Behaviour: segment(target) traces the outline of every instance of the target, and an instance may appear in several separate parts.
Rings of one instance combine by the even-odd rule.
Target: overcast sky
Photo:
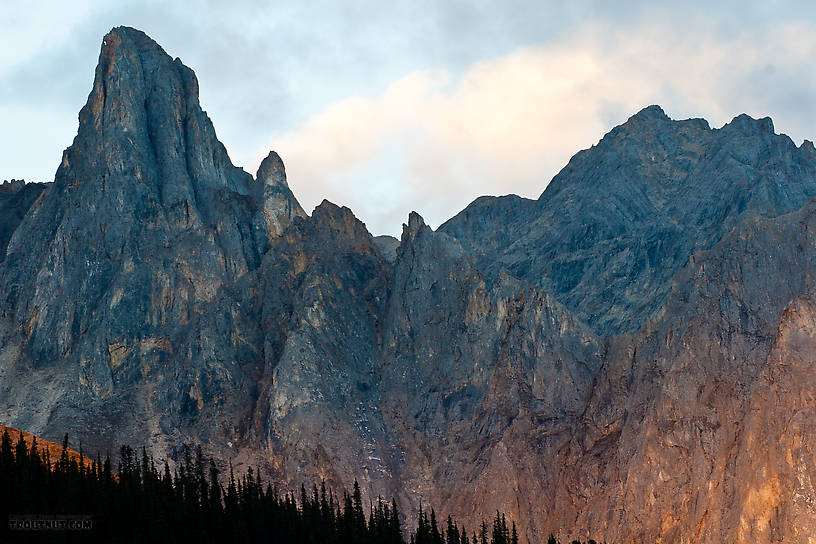
[[[812,1],[668,2],[502,0],[494,1],[302,1],[117,2],[109,0],[44,2],[7,0],[0,3],[0,178],[52,181],[62,153],[76,134],[78,112],[88,97],[102,38],[113,26],[128,25],[144,31],[198,73],[202,103],[235,164],[253,173],[271,148],[279,152],[286,164],[290,187],[308,212],[324,198],[353,209],[374,234],[398,234],[410,210],[417,210],[434,228],[480,195],[514,193],[535,199],[575,152],[594,144],[609,130],[645,106],[657,103],[673,118],[704,117],[716,128],[740,113],[773,118],[777,132],[787,133],[797,144],[816,137],[816,5]]]

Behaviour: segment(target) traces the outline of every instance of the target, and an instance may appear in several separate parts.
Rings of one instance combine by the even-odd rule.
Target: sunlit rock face
[[[263,216],[267,232],[270,238],[280,237],[294,216],[303,217],[307,216],[289,188],[286,179],[285,168],[283,162],[276,152],[271,151],[261,164],[256,175],[258,182],[263,184]]]
[[[777,340],[752,394],[748,413],[738,447],[740,453],[736,460],[735,474],[740,477],[735,486],[736,503],[728,521],[740,541],[778,541],[802,543],[812,543],[816,529],[816,506],[813,499],[816,494],[816,452],[813,447],[816,389],[816,302],[810,294],[790,302],[783,315]]]
[[[570,447],[570,460],[565,476],[564,510],[574,506],[579,526],[598,527],[608,539],[642,541],[660,534],[664,542],[752,542],[757,534],[785,535],[785,542],[795,534],[792,524],[778,525],[766,483],[778,478],[790,486],[796,483],[777,465],[761,474],[755,472],[757,465],[773,464],[778,457],[788,458],[793,452],[756,447],[759,435],[777,432],[781,423],[768,412],[761,416],[760,403],[767,410],[771,396],[762,392],[769,377],[777,373],[786,330],[792,326],[790,305],[815,288],[809,271],[816,265],[813,234],[814,208],[810,203],[800,211],[773,219],[756,218],[743,222],[709,251],[697,253],[677,277],[661,316],[647,323],[636,337],[617,337],[605,362],[583,420]],[[798,392],[789,399],[777,395],[773,410],[797,410],[802,401]],[[781,492],[784,501],[797,502],[795,496]],[[805,391],[812,379],[799,383]]]
[[[404,513],[429,502],[442,517],[452,514],[470,530],[497,510],[507,512],[531,542],[548,536],[632,542],[808,542],[816,530],[813,500],[814,309],[816,150],[773,133],[772,122],[741,116],[717,131],[702,120],[673,121],[652,105],[573,158],[536,202],[512,196],[480,198],[435,232],[412,212],[399,239],[372,236],[350,210],[325,201],[307,216],[289,188],[282,159],[272,151],[254,177],[233,166],[200,104],[195,74],[138,30],[117,27],[104,38],[92,92],[80,114],[79,131],[50,186],[3,185],[0,192],[0,311],[0,421],[59,441],[67,430],[87,450],[115,450],[119,443],[146,444],[157,457],[174,457],[184,442],[199,442],[222,462],[255,467],[285,488],[324,479],[337,489],[359,479],[366,495],[396,496]]]

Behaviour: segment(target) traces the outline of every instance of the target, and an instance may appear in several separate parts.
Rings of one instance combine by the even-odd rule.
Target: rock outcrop
[[[268,236],[271,238],[280,237],[294,216],[305,217],[305,213],[289,188],[286,179],[285,167],[277,153],[271,151],[261,164],[256,175],[256,180],[263,184],[263,215]]]
[[[184,442],[201,442],[209,454],[242,467],[250,464],[286,488],[321,479],[338,488],[359,479],[367,496],[396,496],[404,513],[426,501],[472,528],[498,510],[507,512],[530,542],[548,535],[639,542],[807,542],[816,529],[813,495],[814,314],[816,150],[774,133],[770,120],[740,116],[716,131],[703,120],[672,121],[655,105],[645,109],[571,160],[536,201],[514,197],[481,197],[435,232],[412,212],[399,239],[372,236],[350,210],[325,201],[307,216],[287,183],[283,161],[272,151],[253,177],[233,165],[199,102],[195,74],[138,30],[121,27],[105,36],[91,94],[80,114],[79,131],[50,186],[2,185],[0,195],[0,272],[0,421],[56,441],[67,431],[90,451],[146,443],[156,456],[174,458]]]

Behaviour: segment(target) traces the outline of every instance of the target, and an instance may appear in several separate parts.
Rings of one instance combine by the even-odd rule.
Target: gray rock
[[[475,257],[479,266],[493,279],[503,268],[549,292],[603,335],[634,332],[661,307],[668,296],[672,277],[683,268],[694,251],[710,248],[744,219],[759,216],[772,217],[801,208],[816,192],[816,164],[812,147],[805,144],[797,148],[787,136],[774,134],[770,118],[755,120],[743,114],[719,130],[712,130],[703,119],[671,121],[658,106],[649,106],[606,135],[595,147],[577,153],[535,202],[514,196],[481,198],[439,228],[458,239]]]
[[[374,236],[375,243],[384,257],[388,262],[393,263],[396,259],[397,252],[400,242],[397,238],[387,235]]]
[[[263,185],[263,216],[267,233],[270,238],[279,237],[295,216],[306,217],[305,213],[289,188],[287,184],[284,164],[276,152],[271,151],[261,164],[256,175],[256,180]]]
[[[12,333],[3,343],[18,356],[5,384],[32,372],[41,388],[18,389],[4,398],[4,416],[52,438],[67,431],[84,436],[87,447],[106,450],[119,441],[156,443],[158,449],[171,447],[182,434],[216,442],[231,441],[256,387],[243,368],[241,356],[247,349],[236,334],[229,306],[237,280],[258,268],[269,243],[265,220],[265,185],[232,164],[198,101],[198,84],[194,73],[139,31],[123,27],[112,30],[104,39],[92,92],[81,111],[78,135],[64,154],[53,185],[12,234],[0,279],[4,300],[3,311],[9,317]],[[219,420],[225,414],[235,415],[236,423],[225,425]]]

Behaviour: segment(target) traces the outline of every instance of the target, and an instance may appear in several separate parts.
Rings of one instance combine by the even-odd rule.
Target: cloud
[[[758,117],[772,114],[778,128],[798,140],[812,136],[816,112],[809,104],[816,90],[816,74],[809,68],[816,49],[816,29],[812,23],[782,21],[764,28],[725,33],[711,22],[697,18],[686,32],[677,32],[671,16],[662,14],[642,19],[638,27],[591,22],[546,45],[519,48],[511,54],[472,64],[457,77],[446,70],[421,70],[406,74],[374,98],[351,97],[335,102],[294,129],[277,136],[256,152],[256,165],[271,147],[283,156],[293,190],[308,210],[324,198],[350,206],[374,233],[397,233],[409,210],[417,210],[435,227],[480,195],[513,193],[536,198],[575,151],[594,145],[604,133],[646,105],[660,103],[672,118],[705,117],[716,127],[742,112]]]

